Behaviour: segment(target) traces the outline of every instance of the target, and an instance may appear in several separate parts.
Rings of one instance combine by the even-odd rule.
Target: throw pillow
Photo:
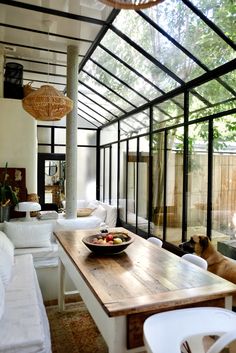
[[[94,209],[90,208],[78,208],[77,211],[77,217],[84,217],[88,216],[92,213]]]
[[[51,241],[50,241],[52,233],[52,224],[47,223],[41,224],[36,223],[38,222],[4,222],[4,231],[10,239],[16,248],[22,248],[45,247],[51,247]]]
[[[1,248],[0,249],[0,279],[5,286],[9,283],[12,275],[12,271],[13,265],[11,257],[8,253]]]
[[[14,246],[10,239],[7,236],[4,232],[0,231],[0,249],[1,249],[9,255],[11,259],[12,265],[14,262]]]
[[[114,206],[104,203],[101,204],[104,209],[106,209],[107,213],[106,218],[106,224],[110,227],[114,227],[116,226],[117,218],[117,208],[118,207]]]
[[[95,209],[99,206],[99,202],[96,200],[92,200],[94,201],[90,201],[87,206],[89,208]]]
[[[5,288],[1,279],[0,277],[0,321],[2,316],[3,316],[5,305]]]
[[[97,217],[101,219],[102,222],[104,222],[106,218],[107,212],[101,205],[98,205],[96,209],[92,212],[92,215]]]

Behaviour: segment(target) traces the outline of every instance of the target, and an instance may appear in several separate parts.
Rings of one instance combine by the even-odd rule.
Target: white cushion
[[[2,249],[0,247],[0,280],[4,283],[2,284],[7,285],[10,281],[12,275],[12,271],[13,265],[12,260],[10,255]]]
[[[101,222],[104,222],[106,218],[107,212],[105,208],[100,205],[99,204],[92,213],[92,215],[97,217],[101,219]]]
[[[96,200],[92,200],[94,201],[90,201],[87,206],[89,208],[95,209],[99,206],[99,202]]]
[[[16,248],[21,248],[44,247],[48,247],[51,245],[51,241],[50,241],[52,233],[52,224],[46,223],[40,224],[33,222],[4,222],[4,231],[13,243]]]
[[[4,232],[0,231],[0,249],[1,249],[9,255],[11,259],[12,265],[14,262],[14,246],[10,239],[7,236]]]
[[[65,230],[87,229],[90,229],[99,227],[101,223],[101,219],[95,216],[89,216],[87,217],[80,217],[76,219],[61,219],[57,220],[56,225],[54,230],[56,231]]]
[[[11,282],[8,285],[6,289],[5,302],[5,311],[0,322],[0,353],[47,353],[51,352],[49,334],[49,327],[39,287],[35,271],[32,260],[32,255],[28,254],[27,255],[17,256],[15,258],[15,265],[13,269],[13,274]]]
[[[5,287],[4,287],[2,279],[0,277],[0,320],[3,315],[5,307]]]
[[[99,202],[100,204],[107,212],[105,221],[108,226],[110,227],[114,227],[116,226],[117,218],[117,207],[115,206],[110,205],[105,203]]]
[[[87,201],[85,200],[77,200],[77,209],[87,207]]]

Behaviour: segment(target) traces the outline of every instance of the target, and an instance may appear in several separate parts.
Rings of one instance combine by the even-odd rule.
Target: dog
[[[201,235],[193,235],[189,241],[180,244],[180,248],[185,251],[190,253],[194,253],[199,256],[206,260],[208,264],[208,271],[213,273],[223,278],[236,284],[236,262],[232,261],[233,260],[228,259],[215,249],[210,240],[207,236]]]

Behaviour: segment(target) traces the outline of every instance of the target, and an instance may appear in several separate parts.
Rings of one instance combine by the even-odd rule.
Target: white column
[[[67,96],[72,99],[74,103],[73,110],[67,115],[66,124],[66,218],[71,219],[77,217],[77,116],[78,94],[78,47],[74,46],[68,46],[67,51]]]

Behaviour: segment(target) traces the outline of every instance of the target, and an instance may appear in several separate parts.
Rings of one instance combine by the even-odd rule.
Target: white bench
[[[51,346],[50,333],[48,321],[34,266],[31,253],[26,255],[16,256],[15,255],[11,278],[5,289],[5,305],[3,314],[0,320],[0,353],[51,353]]]

